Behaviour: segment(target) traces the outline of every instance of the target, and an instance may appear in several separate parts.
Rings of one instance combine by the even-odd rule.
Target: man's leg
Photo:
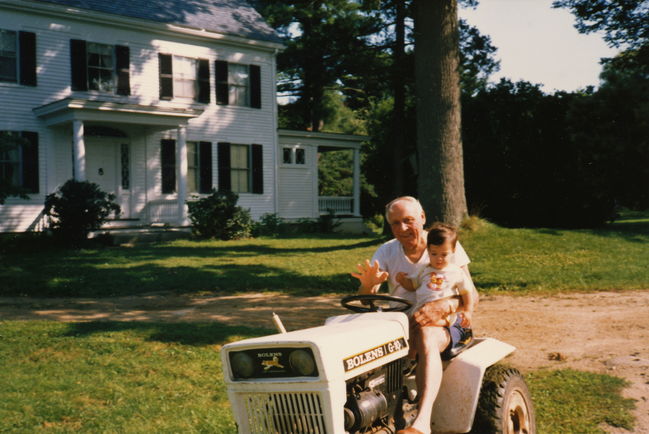
[[[432,413],[432,408],[440,387],[443,372],[440,354],[448,345],[450,341],[450,337],[448,332],[445,328],[439,327],[424,327],[419,329],[416,339],[416,344],[419,355],[419,361],[416,378],[417,382],[419,401],[418,405],[419,411],[412,427],[420,431],[425,434],[430,433],[430,424]]]

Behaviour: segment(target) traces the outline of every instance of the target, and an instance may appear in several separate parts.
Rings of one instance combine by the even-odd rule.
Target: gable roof
[[[173,24],[252,39],[277,43],[283,43],[275,31],[268,25],[257,11],[244,0],[35,0],[39,2],[49,3],[140,19],[169,24]]]

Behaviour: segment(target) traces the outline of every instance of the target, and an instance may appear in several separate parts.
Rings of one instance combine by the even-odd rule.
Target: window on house
[[[114,51],[113,46],[104,44],[92,43],[87,43],[87,59],[88,89],[112,94],[115,90],[114,73]]]
[[[130,148],[128,143],[122,143],[120,146],[120,152],[121,174],[121,185],[122,189],[126,190],[130,189]]]
[[[187,177],[187,191],[193,193],[209,193],[212,189],[212,143],[201,141],[188,141],[186,145],[187,147],[187,160],[188,164]],[[161,142],[161,191],[165,194],[176,193],[176,141],[172,139],[163,139]]]
[[[23,189],[28,193],[38,193],[39,189],[38,142],[38,134],[34,132],[0,131],[0,183],[9,185]]]
[[[293,152],[292,148],[284,147],[283,150],[283,163],[286,164],[292,164],[293,162]]]
[[[283,147],[283,164],[291,164],[302,165],[306,164],[306,156],[304,148],[296,147],[295,148],[289,147]]]
[[[190,58],[177,56],[173,56],[173,75],[174,97],[189,98],[194,99],[197,92],[197,78],[198,74],[197,67],[197,60]]]
[[[159,54],[160,99],[184,98],[191,99],[198,102],[206,103],[210,103],[210,79],[209,62],[205,59],[197,59],[166,54]]]
[[[192,193],[209,193],[212,189],[212,144],[209,142],[187,142],[187,150],[188,168],[187,181],[188,191]]]
[[[163,139],[161,143],[161,190],[163,194],[170,194],[176,192],[176,161],[175,140]]]
[[[16,32],[5,30],[0,30],[0,81],[11,82],[17,82],[18,76],[18,40]]]
[[[71,86],[73,91],[86,91],[90,90],[105,93],[114,93],[120,95],[130,95],[130,50],[128,46],[110,45],[72,39],[70,43],[71,75]]]
[[[216,96],[217,104],[226,105],[232,105],[256,108],[261,108],[261,71],[260,66],[256,65],[229,63],[226,61],[215,61],[216,87]]]
[[[305,149],[303,148],[296,148],[295,151],[295,164],[299,164],[304,165],[306,161],[305,156]]]
[[[242,106],[246,107],[250,106],[250,82],[249,65],[234,64],[230,64],[228,73],[229,93],[229,103],[233,105]]]
[[[249,147],[245,145],[231,145],[230,156],[231,186],[231,191],[239,193],[246,192],[244,193],[250,192],[250,174]]]
[[[250,193],[263,194],[263,162],[262,145],[248,145],[224,143],[218,143],[218,189],[231,191],[239,193]]]
[[[0,29],[0,82],[18,83],[23,85],[36,86],[37,82],[36,77],[36,38],[35,33],[19,31],[15,31]]]

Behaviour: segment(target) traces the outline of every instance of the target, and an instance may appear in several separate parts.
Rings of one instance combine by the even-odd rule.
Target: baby
[[[429,302],[457,296],[461,296],[464,307],[460,326],[467,328],[471,326],[472,315],[475,307],[473,284],[470,277],[459,266],[449,263],[450,256],[454,253],[457,240],[457,232],[454,227],[441,223],[434,223],[427,233],[427,249],[429,257],[429,264],[421,269],[418,273],[411,275],[399,273],[395,279],[408,291],[416,291],[416,304],[412,312],[416,311],[423,305]],[[444,317],[447,328],[457,321],[457,314],[453,312]]]

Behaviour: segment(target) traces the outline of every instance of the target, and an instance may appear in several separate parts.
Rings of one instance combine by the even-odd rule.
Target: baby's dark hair
[[[440,222],[434,222],[428,229],[427,241],[427,245],[432,245],[439,246],[449,241],[454,250],[456,245],[458,236],[456,228],[450,225]]]

